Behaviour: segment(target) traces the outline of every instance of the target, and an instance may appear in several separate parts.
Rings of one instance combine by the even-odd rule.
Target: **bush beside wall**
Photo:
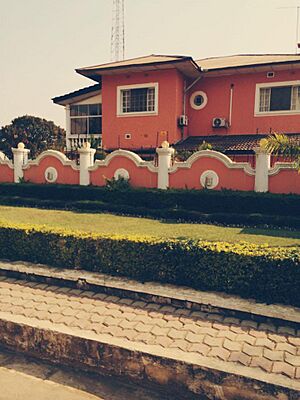
[[[78,201],[99,201],[110,204],[134,207],[154,209],[175,209],[200,212],[205,213],[216,213],[257,214],[288,216],[300,218],[300,195],[283,195],[264,193],[233,191],[185,190],[169,190],[145,189],[111,190],[104,187],[60,185],[36,185],[28,183],[25,184],[0,184],[0,198],[3,196],[15,196],[45,200]]]
[[[170,240],[154,239],[147,237],[104,236],[97,234],[87,234],[57,230],[52,231],[32,226],[0,224],[0,258],[48,264],[54,267],[82,269],[127,277],[145,281],[156,281],[189,286],[200,290],[221,291],[267,302],[276,303],[285,303],[300,307],[300,247],[276,248],[245,243],[232,244],[223,242],[211,242],[191,240]]]

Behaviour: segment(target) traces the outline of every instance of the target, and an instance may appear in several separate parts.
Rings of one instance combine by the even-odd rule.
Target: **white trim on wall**
[[[70,166],[73,170],[78,171],[79,171],[80,167],[76,165],[76,163],[65,156],[65,154],[55,150],[49,150],[42,152],[35,160],[29,160],[27,164],[23,167],[24,170],[28,169],[32,166],[39,166],[40,163],[44,158],[49,157],[53,157],[57,159],[65,166]]]
[[[223,163],[227,168],[232,169],[239,169],[243,170],[248,175],[253,176],[255,175],[255,171],[248,162],[236,162],[232,161],[229,157],[222,153],[212,150],[201,150],[192,154],[186,161],[182,162],[175,162],[173,166],[169,170],[169,174],[174,173],[181,168],[186,169],[190,169],[193,163],[199,159],[203,157],[211,158],[216,159]]]
[[[273,167],[269,169],[268,175],[271,176],[277,175],[281,170],[292,170],[297,171],[297,169],[295,165],[295,163],[287,162],[275,162],[274,166]]]
[[[254,111],[254,116],[256,117],[271,116],[294,115],[300,115],[300,110],[293,110],[273,111],[261,112],[259,111],[260,103],[260,89],[263,88],[279,87],[286,86],[300,86],[300,80],[297,80],[293,81],[288,81],[272,82],[262,83],[256,84],[255,98]]]
[[[125,157],[129,159],[134,162],[134,163],[137,167],[148,168],[149,171],[158,173],[158,167],[154,166],[154,163],[151,161],[147,161],[143,160],[140,156],[133,152],[127,150],[123,150],[119,149],[121,150],[116,150],[109,154],[108,154],[104,160],[96,160],[93,166],[89,167],[88,171],[94,171],[96,170],[100,167],[107,167],[110,163],[115,157]]]
[[[0,152],[0,165],[7,165],[9,168],[14,169],[14,166],[12,161],[7,158],[5,154],[1,151]]]
[[[158,90],[159,86],[158,82],[146,82],[148,83],[138,84],[134,84],[121,86],[117,86],[117,104],[116,115],[119,117],[124,117],[145,116],[158,115]],[[123,113],[121,107],[121,91],[123,90],[138,89],[140,88],[154,88],[155,90],[155,98],[154,111],[140,112],[133,112]]]

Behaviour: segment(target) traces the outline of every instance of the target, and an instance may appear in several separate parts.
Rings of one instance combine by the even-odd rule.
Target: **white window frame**
[[[87,103],[89,102],[85,103],[73,103],[69,105],[70,109],[69,110],[69,116],[70,124],[69,128],[71,137],[78,137],[78,134],[73,133],[72,132],[72,120],[77,119],[83,118],[87,118],[87,130],[89,131],[89,123],[90,123],[89,119],[92,118],[101,117],[101,132],[91,134],[88,132],[89,133],[83,134],[79,134],[81,136],[87,136],[89,137],[95,135],[102,135],[102,122],[103,118],[102,103],[97,102],[93,103]],[[89,114],[84,116],[77,116],[71,115],[71,107],[74,106],[84,106],[86,105],[88,106],[93,105],[100,105],[101,107],[101,114],[93,115]]]
[[[260,89],[263,88],[281,87],[284,86],[300,86],[300,80],[295,80],[297,81],[285,81],[281,82],[265,83],[256,84],[255,103],[254,111],[254,115],[257,117],[264,116],[272,116],[293,115],[300,115],[300,110],[291,110],[273,111],[269,111],[263,112],[259,111],[260,105]]]
[[[204,108],[207,104],[208,102],[208,98],[206,93],[202,91],[196,91],[191,95],[190,99],[190,103],[191,107],[195,110],[200,110]],[[203,103],[201,105],[197,105],[194,103],[195,99],[198,95],[202,96],[203,99]]]
[[[158,82],[152,82],[150,83],[136,84],[121,86],[117,86],[117,113],[116,113],[118,117],[146,116],[157,115],[158,115],[158,89],[159,85]],[[122,110],[122,104],[121,93],[123,90],[138,89],[140,88],[154,88],[154,111],[136,112],[125,112],[125,114]]]

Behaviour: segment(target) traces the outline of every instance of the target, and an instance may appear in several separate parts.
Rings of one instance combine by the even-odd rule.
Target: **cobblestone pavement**
[[[287,326],[277,327],[271,324],[259,323],[249,320],[243,320],[181,308],[145,302],[98,293],[17,280],[4,277],[0,277],[0,312],[4,312],[50,322],[56,325],[60,324],[70,327],[79,334],[81,330],[90,331],[100,335],[105,334],[132,343],[143,343],[147,353],[147,346],[157,345],[166,348],[203,356],[208,359],[217,359],[236,366],[246,366],[266,372],[286,376],[296,381],[300,382],[300,331]]]

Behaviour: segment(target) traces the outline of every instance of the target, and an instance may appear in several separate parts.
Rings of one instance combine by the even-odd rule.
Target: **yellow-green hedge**
[[[0,222],[0,258],[4,259],[29,261],[35,263],[43,263],[56,267],[82,269],[129,277],[144,281],[151,280],[189,286],[203,290],[210,290],[227,292],[268,302],[279,302],[300,306],[300,247],[279,248],[243,243],[212,242],[193,240],[171,240],[132,236],[109,236],[60,230],[51,230],[37,226],[9,225]]]

